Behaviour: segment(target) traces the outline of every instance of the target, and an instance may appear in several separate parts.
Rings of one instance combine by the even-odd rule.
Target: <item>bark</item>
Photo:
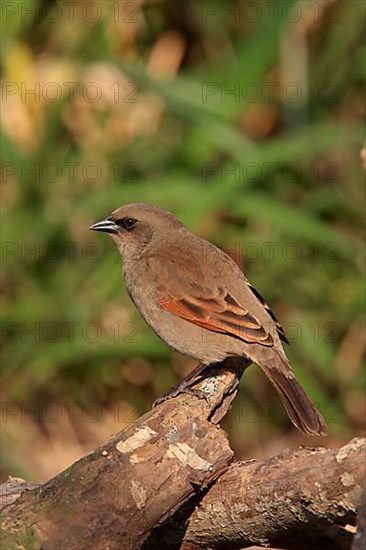
[[[216,425],[226,413],[237,392],[238,381],[248,363],[231,360],[210,369],[212,375],[196,386],[205,399],[189,393],[166,401],[142,417],[135,423],[112,438],[106,443],[49,481],[32,490],[24,492],[15,502],[5,506],[2,512],[2,544],[7,548],[18,548],[51,550],[62,548],[77,550],[90,547],[96,550],[118,549],[133,550],[140,547],[154,526],[162,522],[200,490],[205,487],[229,465],[233,457],[226,434]]]
[[[161,548],[186,548],[234,549],[254,545],[269,545],[282,548],[328,548],[333,550],[351,547],[354,529],[342,529],[347,525],[355,526],[362,488],[365,483],[365,461],[366,439],[355,439],[340,449],[312,448],[301,448],[295,451],[288,451],[262,462],[238,463],[231,466],[211,487],[192,511],[192,506],[185,506],[162,526],[153,533],[145,546],[150,550]]]
[[[164,402],[128,428],[51,480],[29,490],[14,481],[3,488],[2,547],[50,550],[90,548],[94,550],[122,549],[126,550],[164,548],[194,548],[231,549],[264,544],[288,548],[317,548],[313,539],[333,543],[332,549],[350,548],[352,535],[342,527],[347,524],[354,525],[364,471],[365,440],[354,440],[343,449],[300,449],[263,462],[238,463],[229,468],[233,455],[224,432],[216,425],[226,413],[237,391],[238,381],[246,365],[231,361],[211,369],[211,375],[197,386],[206,398],[185,394]],[[309,544],[302,547],[298,540]]]
[[[364,487],[359,506],[358,513],[357,531],[355,535],[352,547],[352,550],[364,550],[366,547],[366,481],[364,478]]]

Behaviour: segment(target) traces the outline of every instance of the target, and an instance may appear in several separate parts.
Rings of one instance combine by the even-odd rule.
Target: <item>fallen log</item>
[[[30,486],[14,481],[2,486],[2,547],[50,550],[90,548],[94,550],[121,549],[125,550],[165,548],[189,550],[194,548],[231,549],[266,544],[274,547],[304,549],[317,548],[317,541],[322,541],[322,547],[342,550],[351,547],[353,533],[365,472],[365,440],[355,439],[341,449],[307,448],[287,452],[262,462],[237,463],[231,466],[233,454],[225,434],[218,426],[237,393],[239,379],[247,365],[232,360],[211,368],[206,378],[195,386],[205,398],[192,394],[184,394],[164,402],[98,448],[47,482]]]

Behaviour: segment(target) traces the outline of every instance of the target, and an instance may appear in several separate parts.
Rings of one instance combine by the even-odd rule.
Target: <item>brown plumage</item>
[[[294,425],[306,434],[326,435],[326,423],[295,378],[282,347],[281,340],[287,340],[283,329],[265,301],[250,284],[235,262],[220,249],[188,231],[173,214],[149,204],[137,203],[123,206],[114,211],[111,216],[93,225],[91,229],[110,233],[123,258],[123,272],[127,290],[136,306],[148,324],[171,347],[208,365],[232,356],[243,356],[258,364],[268,377],[279,394]]]

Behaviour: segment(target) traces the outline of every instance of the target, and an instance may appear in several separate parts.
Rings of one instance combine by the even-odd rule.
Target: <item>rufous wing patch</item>
[[[227,292],[221,289],[219,295],[212,298],[205,298],[198,296],[189,296],[179,299],[175,299],[170,296],[163,297],[158,301],[161,308],[191,323],[211,331],[230,335],[249,343],[256,343],[267,346],[273,346],[273,341],[272,336],[268,333],[258,320],[244,308]]]

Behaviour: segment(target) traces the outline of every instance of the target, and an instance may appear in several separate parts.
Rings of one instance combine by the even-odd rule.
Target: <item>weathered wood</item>
[[[160,548],[193,548],[228,549],[242,548],[256,544],[301,549],[318,548],[334,550],[352,547],[353,532],[344,530],[342,526],[355,524],[362,489],[365,483],[365,461],[366,439],[355,439],[340,449],[312,448],[301,448],[295,451],[288,451],[262,462],[238,463],[231,466],[210,488],[193,510],[191,504],[186,505],[163,525],[153,533],[146,543],[146,549],[152,550]]]
[[[200,548],[225,549],[243,548],[254,543],[301,550],[321,548],[325,550],[349,550],[354,539],[352,550],[363,550],[362,514],[356,536],[354,538],[356,512],[360,502],[361,489],[365,482],[365,460],[366,440],[355,439],[341,449],[303,448],[291,452],[287,451],[278,456],[262,462],[237,463],[230,467],[205,491],[205,495],[198,494],[180,508],[175,515],[154,531],[142,547],[147,550],[166,548],[188,550]],[[0,487],[5,504],[35,484],[12,479]]]
[[[365,475],[363,492],[362,493],[359,504],[357,527],[357,532],[354,538],[354,541],[352,546],[352,550],[364,550],[366,547],[366,477]],[[366,462],[366,456],[365,459]]]
[[[2,529],[1,544],[8,550],[23,548],[49,550],[90,548],[94,550],[171,548],[185,550],[201,548],[223,549],[265,544],[300,550],[316,548],[320,539],[322,548],[345,550],[351,547],[352,532],[343,528],[347,524],[354,524],[365,472],[365,440],[356,439],[341,449],[303,449],[286,453],[263,462],[238,463],[229,468],[233,455],[225,433],[216,425],[226,413],[237,392],[238,381],[247,364],[229,360],[223,365],[210,368],[209,377],[195,386],[206,398],[202,399],[189,393],[164,402],[94,451],[51,480],[30,489],[12,479],[3,491]]]
[[[24,547],[29,548],[80,550],[79,548],[136,550],[149,534],[153,527],[162,522],[198,491],[218,476],[231,462],[233,455],[225,433],[216,426],[227,410],[237,391],[238,381],[246,364],[228,360],[223,367],[211,367],[212,375],[196,386],[207,398],[203,399],[191,394],[184,394],[163,403],[142,417],[135,423],[112,438],[106,443],[46,483],[33,490],[25,492],[14,503],[6,505],[2,512],[2,541],[6,548]]]

